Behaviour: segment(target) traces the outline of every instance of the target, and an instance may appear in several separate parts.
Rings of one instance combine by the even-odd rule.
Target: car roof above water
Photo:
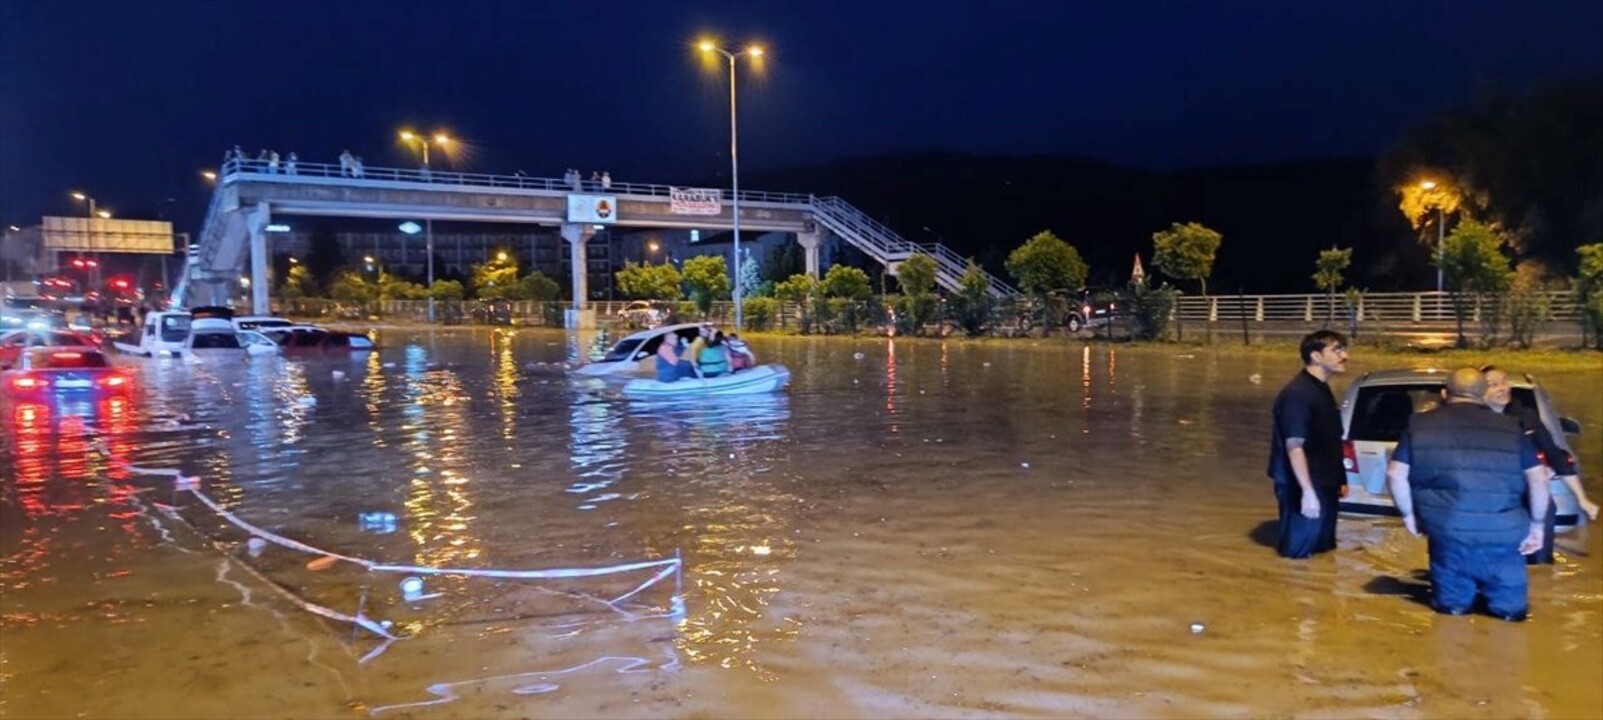
[[[1417,368],[1415,369],[1391,369],[1368,372],[1358,377],[1352,387],[1367,386],[1424,385],[1445,385],[1452,370],[1437,368]],[[1509,383],[1516,387],[1532,387],[1538,383],[1528,374],[1509,372]]]

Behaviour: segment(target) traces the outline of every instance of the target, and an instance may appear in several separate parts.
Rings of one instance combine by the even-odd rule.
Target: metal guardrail
[[[1289,322],[1306,323],[1319,322],[1332,317],[1338,320],[1353,318],[1365,323],[1434,324],[1457,323],[1452,293],[1431,291],[1415,293],[1365,293],[1351,307],[1342,293],[1332,297],[1321,294],[1291,295],[1240,295],[1180,296],[1176,313],[1182,321],[1240,321],[1244,316],[1248,322]],[[1551,322],[1579,321],[1581,311],[1571,291],[1547,291]],[[1483,309],[1471,298],[1465,301],[1472,303],[1468,320],[1479,321]]]
[[[514,189],[548,192],[623,195],[642,197],[669,197],[674,186],[659,184],[616,182],[604,185],[587,180],[574,183],[554,178],[445,171],[428,168],[390,168],[299,162],[291,165],[283,160],[276,164],[264,160],[228,159],[219,170],[219,185],[244,179],[292,181],[302,177],[338,178],[358,184],[363,181],[412,183],[435,186]],[[743,191],[739,194],[741,203],[766,203],[805,206],[810,204],[810,195],[756,191]],[[733,198],[730,190],[723,190],[723,198]]]

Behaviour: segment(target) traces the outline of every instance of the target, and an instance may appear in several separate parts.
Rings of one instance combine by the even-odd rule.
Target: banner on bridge
[[[715,189],[670,187],[670,210],[672,214],[683,215],[721,215],[721,190]]]
[[[174,237],[172,223],[164,221],[130,220],[99,218],[47,216],[43,218],[41,229],[43,249],[52,251],[126,253],[171,254],[174,250]]]
[[[598,224],[614,224],[617,220],[617,201],[615,196],[607,196],[571,194],[567,196],[567,222]]]

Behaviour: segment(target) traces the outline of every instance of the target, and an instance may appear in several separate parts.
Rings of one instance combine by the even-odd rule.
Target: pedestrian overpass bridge
[[[543,178],[434,171],[427,169],[363,168],[355,175],[338,165],[309,163],[283,164],[231,157],[220,169],[198,242],[172,295],[175,306],[225,305],[249,266],[252,313],[269,312],[269,266],[267,228],[277,216],[315,216],[522,223],[559,226],[572,251],[574,309],[586,308],[586,244],[599,222],[622,227],[734,229],[734,214],[727,189],[716,214],[674,214],[669,185],[612,182],[606,189]],[[741,229],[795,233],[805,252],[807,273],[818,277],[819,247],[831,232],[887,267],[922,252],[937,264],[937,284],[955,292],[968,265],[965,259],[939,243],[913,244],[837,197],[744,191],[738,195]],[[990,294],[997,297],[1017,293],[1010,286],[987,273]],[[577,216],[570,208],[570,200],[581,208]]]

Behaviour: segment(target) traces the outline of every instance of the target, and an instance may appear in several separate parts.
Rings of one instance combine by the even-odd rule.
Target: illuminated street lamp
[[[1439,293],[1443,292],[1443,285],[1444,233],[1445,232],[1444,213],[1442,204],[1439,200],[1435,204],[1438,214],[1438,239],[1436,265],[1437,269],[1436,291]],[[1434,190],[1437,186],[1437,182],[1430,180],[1420,182],[1420,189],[1427,191]]]
[[[421,149],[425,173],[427,173],[430,164],[429,149],[431,144],[443,150],[454,141],[443,132],[436,132],[432,139],[421,136],[408,131],[401,131],[400,136],[401,140],[410,146],[415,142]],[[426,279],[429,292],[428,318],[431,323],[435,320],[435,310],[432,286],[435,280],[434,267],[434,243],[432,233],[432,220],[426,217],[424,225],[426,252]],[[415,234],[414,229],[407,234]],[[407,231],[403,224],[402,230]]]
[[[709,40],[703,40],[697,46],[703,54],[716,53],[728,59],[729,74],[730,126],[731,140],[730,144],[733,224],[734,239],[733,244],[734,267],[733,300],[735,315],[735,328],[738,332],[743,326],[742,293],[742,274],[740,270],[740,200],[738,180],[738,136],[736,82],[736,60],[742,56],[755,60],[764,56],[764,49],[755,44],[736,52],[726,50]]]
[[[73,192],[70,197],[87,204],[88,214],[91,220],[96,217],[110,218],[109,212],[98,211],[95,199],[83,192]],[[90,247],[92,256],[99,255],[94,250],[94,225],[91,221],[85,240]],[[91,287],[98,287],[99,282],[98,269],[91,271],[90,283]]]
[[[219,176],[215,171],[207,170],[205,171],[201,171],[201,176],[206,180],[210,182],[215,182]]]

